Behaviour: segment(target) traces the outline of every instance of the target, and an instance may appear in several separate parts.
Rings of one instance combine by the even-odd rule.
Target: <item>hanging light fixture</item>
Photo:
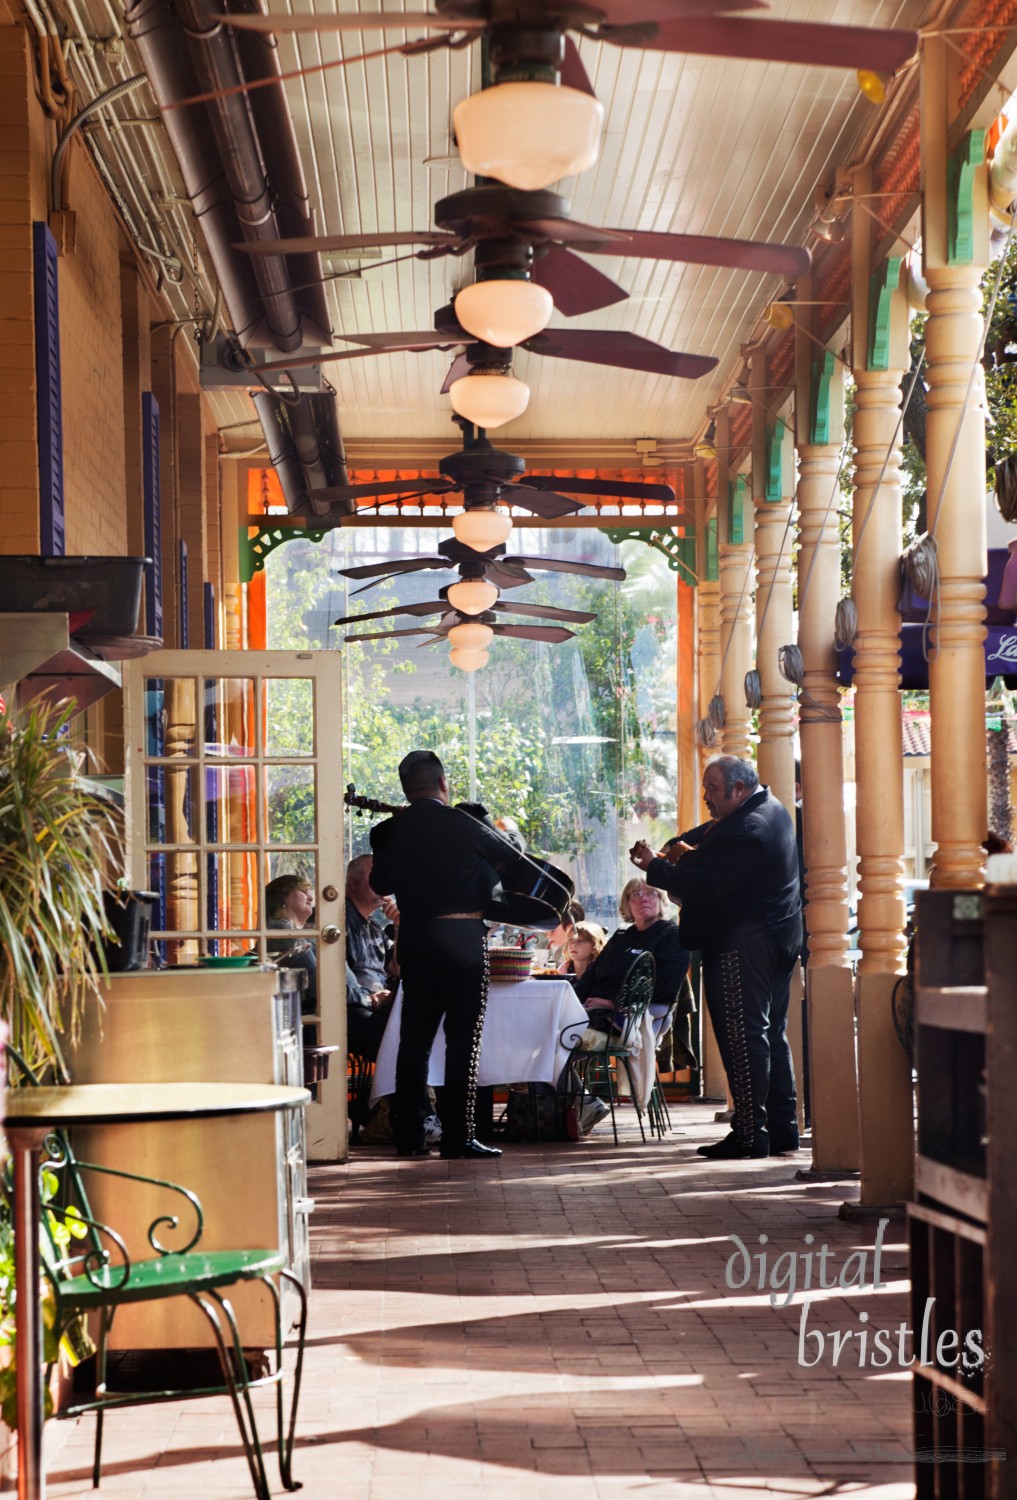
[[[530,390],[526,383],[502,370],[474,370],[471,374],[458,379],[450,385],[449,394],[453,410],[476,426],[488,429],[497,427],[521,415],[528,405]]]
[[[491,345],[502,348],[514,346],[542,331],[550,320],[554,305],[551,295],[542,287],[527,279],[517,278],[494,278],[479,280],[461,290],[455,298],[455,312],[460,325],[477,338]]]
[[[512,530],[512,518],[493,508],[471,508],[453,517],[453,531],[458,541],[478,552],[485,552],[506,542]]]
[[[495,603],[500,595],[497,587],[483,579],[466,579],[450,586],[447,591],[447,599],[449,604],[460,613],[470,615],[481,614]]]
[[[473,672],[487,665],[489,658],[489,652],[483,649],[477,650],[471,650],[458,647],[453,647],[449,654],[449,659],[452,665],[466,672]]]
[[[471,620],[452,626],[448,633],[448,639],[451,645],[471,652],[484,650],[490,644],[494,634],[492,627],[475,620]]]
[[[479,176],[493,178],[522,191],[535,191],[548,187],[559,179],[588,169],[597,162],[604,119],[604,108],[593,95],[551,81],[504,81],[466,98],[453,110],[454,132],[463,168]]]
[[[887,96],[888,78],[886,74],[868,69],[859,69],[856,76],[860,92],[873,104],[882,105],[885,101]]]

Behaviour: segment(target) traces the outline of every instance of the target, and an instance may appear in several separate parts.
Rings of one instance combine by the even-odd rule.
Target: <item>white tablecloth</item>
[[[491,983],[482,1037],[478,1081],[481,1086],[530,1081],[556,1082],[573,1044],[585,1027],[586,1013],[569,981],[531,979],[513,983]],[[376,1062],[371,1101],[393,1092],[402,1008],[401,985],[395,998]],[[440,1027],[431,1054],[428,1082],[433,1086],[443,1085],[445,1068],[445,1026]],[[559,1038],[567,1026],[564,1047]]]

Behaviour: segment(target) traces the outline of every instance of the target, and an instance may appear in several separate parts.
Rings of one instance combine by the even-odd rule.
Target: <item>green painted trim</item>
[[[975,250],[974,189],[976,172],[984,165],[985,151],[985,129],[967,132],[948,159],[947,176],[948,245],[948,265],[965,265],[973,263]]]
[[[825,445],[831,442],[831,386],[836,364],[835,354],[827,350],[822,357],[812,361],[810,429],[810,443],[816,445]]]
[[[778,503],[785,498],[783,478],[784,445],[788,435],[788,430],[784,422],[779,418],[765,430],[765,474],[764,497],[766,503]]]
[[[744,476],[738,475],[728,482],[727,525],[727,543],[731,545],[740,545],[744,543],[744,504],[746,488],[746,480]]]
[[[667,559],[670,570],[679,574],[685,582],[694,588],[699,580],[695,571],[695,537],[678,537],[672,529],[629,529],[604,527],[599,529],[616,545],[628,540],[641,541],[662,553]]]
[[[291,540],[302,539],[318,543],[324,539],[326,531],[282,524],[265,527],[252,537],[248,536],[248,525],[242,525],[239,530],[239,566],[240,580],[245,583],[250,582],[256,573],[262,570],[268,556],[278,547]]]
[[[869,311],[869,333],[867,351],[867,370],[872,371],[887,371],[890,367],[890,355],[892,298],[899,288],[900,271],[903,261],[903,256],[889,256],[881,272],[874,273],[870,280]]]
[[[705,531],[705,565],[704,581],[715,582],[719,580],[719,562],[717,528],[717,519],[715,515],[708,520]]]

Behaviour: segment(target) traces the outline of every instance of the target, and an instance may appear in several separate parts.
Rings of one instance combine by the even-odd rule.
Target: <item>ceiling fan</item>
[[[521,191],[497,183],[468,188],[440,200],[433,211],[438,230],[326,235],[243,242],[235,248],[253,256],[317,253],[348,254],[355,259],[375,248],[421,245],[416,258],[427,260],[449,255],[460,257],[474,249],[477,275],[491,279],[500,273],[527,277],[550,294],[556,309],[567,318],[594,311],[627,299],[628,291],[575,253],[669,261],[775,274],[792,280],[808,271],[812,259],[805,248],[752,241],[661,232],[599,228],[571,220],[567,199],[549,191]]]
[[[569,610],[564,608],[516,603],[495,604],[489,609],[473,615],[450,607],[447,597],[421,604],[401,606],[361,616],[344,616],[334,622],[337,626],[353,622],[358,623],[404,614],[423,616],[437,615],[441,617],[435,626],[413,627],[349,634],[343,638],[347,642],[415,636],[427,637],[423,644],[434,644],[447,638],[452,646],[469,653],[484,651],[494,636],[557,644],[574,637],[575,632],[560,625],[532,625],[500,620],[500,614],[520,615],[583,624],[596,618],[595,612]]]
[[[892,72],[913,56],[919,41],[915,31],[760,18],[752,14],[769,9],[764,0],[595,0],[589,4],[574,0],[458,0],[435,0],[435,11],[330,14],[268,15],[234,11],[219,18],[231,25],[257,31],[277,33],[420,29],[447,33],[421,43],[410,43],[400,50],[411,52],[461,44],[479,34],[490,33],[494,50],[503,44],[504,33],[524,27],[562,33],[570,29],[592,39],[625,47],[774,62]],[[592,92],[573,43],[568,41],[561,82]]]
[[[440,460],[439,477],[411,480],[394,480],[324,488],[315,494],[349,514],[357,501],[365,499],[394,500],[419,495],[439,495],[462,491],[468,507],[489,507],[500,503],[518,506],[546,519],[555,519],[582,509],[581,502],[557,492],[558,485],[574,494],[614,496],[668,504],[676,499],[670,485],[595,479],[559,479],[553,475],[527,475],[524,483],[519,483],[526,470],[525,460],[518,455],[496,449],[485,436],[472,437],[470,424],[460,421],[464,431],[464,449]]]
[[[378,563],[360,564],[336,570],[339,575],[356,580],[370,580],[355,592],[361,593],[387,579],[419,571],[456,568],[463,583],[481,583],[498,590],[511,589],[533,582],[533,573],[537,571],[560,572],[621,582],[626,578],[625,569],[571,559],[556,559],[523,555],[507,555],[503,543],[481,551],[452,536],[438,545],[437,556],[386,560]],[[450,603],[460,608],[458,597],[450,597]],[[486,595],[493,602],[498,595]]]

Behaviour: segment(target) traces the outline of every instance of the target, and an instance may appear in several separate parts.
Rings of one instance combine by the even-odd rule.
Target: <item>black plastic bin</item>
[[[144,565],[150,560],[136,557],[110,557],[11,555],[0,557],[0,609],[9,613],[37,611],[67,613],[71,617],[70,634],[79,639],[125,637],[137,633]]]
[[[132,972],[149,967],[149,938],[153,910],[159,899],[157,893],[142,891],[108,891],[104,893],[104,904],[107,919],[119,941],[108,940],[104,945],[107,967],[110,973]]]

